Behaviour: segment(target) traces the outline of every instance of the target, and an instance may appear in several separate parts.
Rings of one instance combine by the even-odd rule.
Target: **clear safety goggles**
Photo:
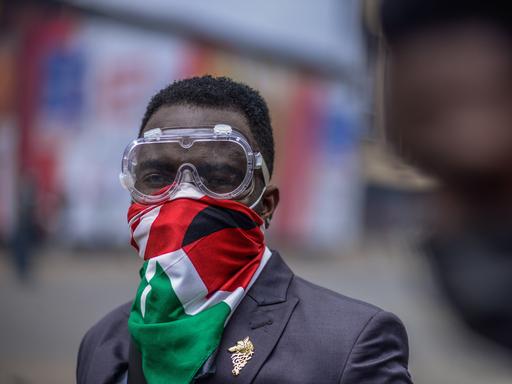
[[[130,193],[134,201],[145,204],[155,204],[172,197],[183,183],[193,183],[206,195],[219,199],[242,199],[250,189],[255,170],[261,169],[266,187],[269,180],[269,172],[261,153],[253,151],[248,141],[242,133],[225,124],[220,124],[210,127],[186,128],[157,128],[145,132],[143,137],[132,141],[126,148],[123,155],[120,182]]]

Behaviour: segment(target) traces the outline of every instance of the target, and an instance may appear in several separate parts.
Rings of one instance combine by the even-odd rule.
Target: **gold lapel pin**
[[[232,353],[231,357],[233,364],[233,368],[232,373],[234,376],[238,376],[242,368],[244,368],[247,363],[252,357],[254,353],[254,345],[247,336],[245,339],[239,341],[233,346],[228,349],[229,352]]]

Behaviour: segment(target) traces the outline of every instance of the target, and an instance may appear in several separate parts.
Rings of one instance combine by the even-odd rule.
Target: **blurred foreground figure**
[[[277,252],[267,248],[264,233],[279,202],[279,190],[270,181],[274,160],[273,134],[267,104],[255,90],[229,79],[206,76],[178,81],[160,91],[149,103],[138,138],[128,145],[124,153],[121,180],[130,193],[133,202],[128,212],[132,243],[142,259],[141,282],[134,301],[123,305],[109,314],[89,331],[83,339],[78,356],[77,379],[78,384],[119,383],[179,384],[192,383],[388,383],[409,384],[407,335],[401,322],[393,315],[378,308],[318,287],[295,276]]]
[[[463,319],[477,332],[512,350],[512,28],[511,1],[437,0],[384,0],[382,7],[382,26],[390,51],[387,94],[387,129],[395,147],[405,158],[440,181],[440,189],[436,203],[432,236],[425,247],[448,297]]]

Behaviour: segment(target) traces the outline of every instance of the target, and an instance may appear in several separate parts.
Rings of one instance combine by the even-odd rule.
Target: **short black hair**
[[[392,46],[400,41],[428,28],[440,25],[447,25],[472,20],[484,22],[497,28],[512,37],[512,0],[382,0],[380,15],[382,30],[387,42]]]
[[[224,109],[232,109],[243,114],[247,120],[252,134],[257,143],[271,175],[273,171],[274,161],[274,143],[273,132],[268,107],[265,101],[258,91],[245,84],[235,81],[227,77],[215,77],[206,75],[199,77],[192,77],[176,81],[162,89],[152,97],[146,109],[139,132],[139,138],[145,126],[153,114],[162,106],[179,105],[186,105]]]

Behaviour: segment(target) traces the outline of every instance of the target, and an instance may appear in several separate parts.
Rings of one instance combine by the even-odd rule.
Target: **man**
[[[512,7],[509,1],[443,0],[384,0],[382,7],[382,27],[390,50],[387,110],[388,131],[393,143],[405,158],[439,180],[433,223],[433,233],[425,248],[439,277],[441,284],[454,307],[471,328],[502,345],[512,349],[512,257],[512,85]]]
[[[342,296],[309,283],[294,275],[276,251],[270,251],[264,243],[264,233],[279,202],[279,189],[269,182],[274,162],[274,143],[268,108],[256,90],[226,78],[205,76],[178,81],[160,91],[149,103],[138,139],[128,146],[123,157],[122,181],[132,195],[133,203],[128,213],[133,245],[145,261],[141,273],[142,280],[134,302],[125,304],[109,314],[86,334],[79,350],[77,373],[78,383],[173,383],[409,383],[407,335],[401,322],[393,315],[371,305]]]

